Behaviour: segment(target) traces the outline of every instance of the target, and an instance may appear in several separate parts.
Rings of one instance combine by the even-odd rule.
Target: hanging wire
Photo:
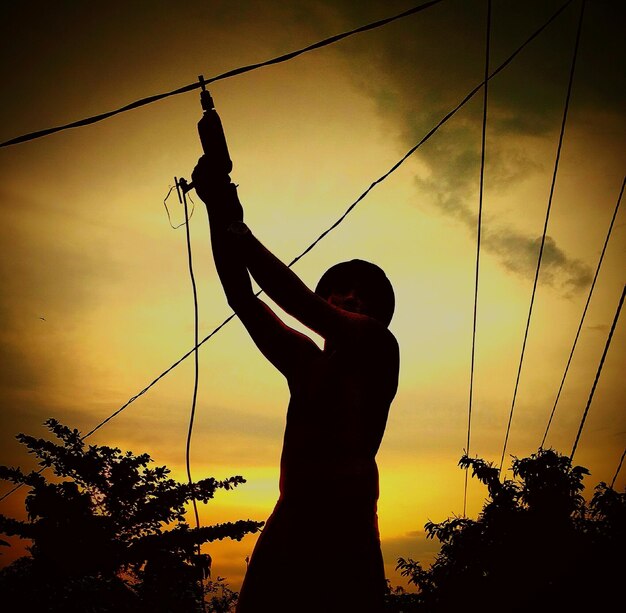
[[[184,209],[186,234],[186,244],[187,248],[189,273],[192,286],[194,310],[194,382],[192,400],[189,424],[186,446],[186,468],[191,494],[191,500],[194,512],[196,526],[197,530],[201,528],[193,478],[192,480],[190,454],[192,433],[193,429],[196,408],[199,377],[199,356],[198,351],[199,329],[199,312],[197,290],[193,267],[189,221],[193,213],[188,213],[187,195],[185,190],[181,188]],[[204,599],[204,587],[201,577],[198,582],[199,584],[199,589],[202,599],[202,606],[204,612],[206,609],[206,603]],[[201,552],[201,543],[196,544],[196,552],[198,556]]]
[[[188,258],[188,264],[193,293],[194,315],[194,383],[190,418],[186,446],[186,465],[188,480],[193,494],[193,481],[191,473],[190,456],[191,440],[196,408],[199,377],[199,356],[198,351],[199,341],[199,314],[197,290],[193,268],[189,222],[187,199],[185,191],[181,189],[185,216],[186,238]],[[192,500],[197,528],[200,527],[199,517],[195,495],[192,495]]]
[[[499,468],[500,472],[503,466],[515,405],[528,335],[537,285],[542,259],[554,191],[562,146],[572,88],[574,74],[580,39],[585,5],[585,0],[582,0],[576,36],[565,104],[558,144],[556,157],[550,190],[538,259],[533,285],[529,309],[515,385],[513,396]]]
[[[479,191],[479,201],[477,227],[477,238],[474,297],[470,376],[467,435],[466,449],[465,453],[469,458],[470,452],[471,424],[472,412],[475,357],[475,351],[479,273],[482,219],[486,141],[487,110],[488,94],[491,20],[491,0],[487,0],[487,15],[486,32],[484,78],[483,112],[482,125],[481,156]],[[469,466],[466,466],[465,473],[463,507],[463,516],[466,516],[468,477]]]
[[[340,34],[329,37],[306,47],[262,62],[244,66],[228,71],[204,81],[204,85],[220,80],[229,78],[267,66],[281,63],[292,59],[302,54],[330,45],[350,36],[378,28],[400,19],[405,18],[437,4],[443,0],[434,0],[411,8],[396,15],[388,17]],[[32,140],[65,130],[85,126],[104,120],[121,113],[132,110],[169,97],[189,92],[202,87],[202,83],[195,82],[165,93],[152,95],[130,103],[118,109],[75,121],[67,124],[22,135],[0,143],[0,148]]]
[[[187,224],[188,220],[184,221],[177,225],[173,225],[169,209],[167,205],[167,201],[170,195],[176,186],[169,186],[169,190],[163,201],[164,206],[168,217],[169,224],[173,229],[177,229]],[[195,210],[195,204],[190,195],[189,196],[189,200],[192,204],[192,209],[189,215],[189,220],[192,218]]]
[[[595,378],[579,427],[570,456],[570,462],[572,462],[574,454],[577,448],[578,444],[587,416],[604,363],[619,316],[626,292],[626,284],[623,289],[619,303],[604,349]]]
[[[484,81],[469,92],[461,102],[445,116],[398,162],[386,173],[374,182],[370,186],[346,211],[330,228],[323,233],[304,251],[300,255],[293,259],[289,266],[293,265],[307,253],[332,230],[339,225],[356,205],[378,184],[385,180],[391,174],[461,108],[484,86]],[[208,335],[193,348],[186,353],[119,408],[84,435],[81,440],[85,440],[113,419],[160,381],[192,354],[202,345],[207,342],[233,319],[237,316],[233,312]],[[508,66],[522,50],[544,31],[574,0],[567,0],[562,6],[555,11],[547,21],[536,30],[497,68],[489,75],[489,79],[493,78]],[[2,496],[0,502],[20,488],[20,484]],[[261,295],[260,290],[256,295]]]
[[[622,467],[624,459],[626,455],[626,447],[624,451],[625,452],[623,452],[617,468],[610,485],[611,488],[614,489],[614,485],[617,478]]]
[[[626,176],[623,181],[619,195],[609,227],[593,279],[582,315],[575,337],[564,372],[547,425],[540,447],[543,448],[549,431],[568,371],[586,315],[605,253],[622,198],[626,181]]]

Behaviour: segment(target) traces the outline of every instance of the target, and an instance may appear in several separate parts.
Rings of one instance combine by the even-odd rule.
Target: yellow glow
[[[19,432],[43,436],[42,421],[51,416],[85,432],[101,422],[185,354],[193,345],[193,308],[184,229],[171,229],[162,203],[175,176],[189,177],[201,151],[195,127],[201,112],[196,93],[173,98],[80,130],[73,130],[0,151],[3,258],[2,390],[4,398],[0,464],[32,466],[12,437]],[[382,265],[395,287],[397,308],[391,327],[401,347],[400,385],[378,458],[381,476],[380,527],[389,579],[399,585],[393,555],[433,557],[437,543],[426,542],[422,531],[426,520],[440,521],[462,510],[464,473],[456,466],[466,444],[476,233],[460,212],[446,209],[441,202],[457,196],[474,216],[478,205],[478,169],[467,184],[446,172],[459,146],[476,153],[479,141],[465,142],[478,129],[468,106],[354,209],[348,218],[293,268],[311,288],[330,265],[356,256]],[[322,52],[216,84],[212,92],[226,131],[247,223],[258,237],[285,262],[300,254],[423,135],[422,124],[458,93],[456,81],[432,101],[428,92],[410,97],[435,70],[450,74],[440,66],[407,67],[408,80],[387,69],[386,39],[371,38],[377,62],[358,45]],[[84,52],[98,67],[104,61],[111,76],[81,86],[86,60],[50,61],[50,91],[11,97],[1,133],[7,138],[44,125],[61,123],[194,80],[200,66],[206,76],[296,47],[320,29],[341,30],[339,9],[318,9],[316,20],[296,19],[278,3],[253,3],[255,18],[228,21],[209,3],[172,21],[159,14],[136,35],[134,60],[115,58],[119,46],[112,34]],[[489,123],[483,247],[481,260],[471,452],[499,463],[527,316],[534,270],[511,271],[525,256],[522,246],[496,243],[501,234],[532,239],[541,235],[557,138],[556,127],[505,132],[502,121],[518,117],[495,106]],[[237,319],[200,348],[200,382],[191,456],[193,477],[243,475],[248,482],[232,492],[222,492],[201,511],[202,522],[268,518],[278,495],[278,466],[289,393],[284,379],[262,357]],[[548,233],[567,257],[594,271],[624,170],[624,121],[615,111],[586,107],[577,99],[568,129]],[[554,280],[540,279],[508,451],[519,456],[537,451],[588,292],[564,287]],[[185,450],[194,373],[190,357],[92,437],[93,442],[150,454],[158,465],[167,464],[179,480],[186,481]],[[624,211],[617,222],[548,442],[562,452],[569,452],[623,285]],[[621,316],[576,461],[592,469],[588,487],[612,478],[623,448],[625,327]],[[200,338],[205,337],[230,314],[212,262],[207,219],[202,203],[192,194],[196,208],[190,223],[200,306]],[[207,547],[214,559],[214,572],[238,589],[255,536],[238,543],[220,542]],[[470,481],[468,515],[477,515],[487,493]],[[182,221],[182,210],[173,192],[167,202],[175,222]],[[24,56],[14,58],[24,64],[22,88],[36,80]],[[480,70],[473,66],[463,74],[474,83]],[[20,507],[10,502],[0,512],[13,515]],[[306,332],[305,327],[285,316],[286,323]],[[454,48],[460,62],[466,50]],[[62,39],[54,43],[69,53]]]

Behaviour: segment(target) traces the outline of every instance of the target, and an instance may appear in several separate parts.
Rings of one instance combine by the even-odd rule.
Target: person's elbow
[[[245,314],[252,311],[255,308],[256,298],[253,294],[237,292],[230,292],[226,295],[228,304],[232,310],[239,315]]]

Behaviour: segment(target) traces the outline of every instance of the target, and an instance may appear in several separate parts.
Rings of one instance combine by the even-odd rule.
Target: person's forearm
[[[273,300],[286,311],[296,317],[306,308],[306,304],[311,292],[295,273],[267,249],[262,244],[243,223],[236,223],[231,225],[229,232],[236,236],[241,248],[245,264],[249,271],[260,286],[268,295]]]
[[[212,248],[216,269],[230,306],[237,312],[251,304],[255,299],[248,273],[233,236],[228,233],[228,226],[233,222],[243,220],[243,210],[238,198],[237,189],[227,174],[215,174],[211,159],[203,154],[192,174],[192,179],[197,194],[205,204],[209,218]]]
[[[228,303],[236,312],[246,306],[250,300],[255,299],[249,275],[243,259],[238,251],[234,238],[221,223],[221,220],[214,221],[209,214],[211,226],[211,243],[215,266],[226,296]]]

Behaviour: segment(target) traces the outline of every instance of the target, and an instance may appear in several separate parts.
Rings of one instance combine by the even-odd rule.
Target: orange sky
[[[33,466],[13,437],[19,432],[40,435],[48,416],[85,432],[107,417],[193,346],[193,307],[183,229],[171,230],[162,202],[175,176],[189,176],[201,151],[195,127],[201,112],[196,91],[86,127],[1,149],[2,281],[0,464]],[[428,11],[286,63],[215,84],[211,89],[226,131],[246,220],[257,236],[285,262],[301,252],[482,79],[484,50],[484,2],[446,0]],[[312,287],[330,264],[357,256],[382,265],[395,286],[397,309],[391,327],[401,346],[400,384],[378,460],[381,475],[380,528],[387,571],[394,584],[402,582],[393,569],[399,555],[430,562],[438,545],[424,539],[423,524],[463,512],[463,473],[456,466],[466,442],[482,102],[477,95],[401,168],[363,200],[346,221],[293,268]],[[34,3],[0,8],[3,95],[0,140],[94,114],[249,63],[258,62],[410,7],[410,2],[307,1],[287,4],[276,2],[149,2]],[[553,168],[579,7],[577,1],[490,85],[483,237],[480,276],[472,453],[499,463],[509,414]],[[624,56],[617,27],[625,11],[617,0],[588,3],[542,269],[507,452],[520,457],[537,450],[559,385],[625,171]],[[203,522],[266,518],[276,501],[279,457],[289,390],[235,320],[200,349],[201,376],[192,452],[193,477],[242,475],[249,481],[236,491],[220,493],[201,513]],[[185,481],[185,446],[193,381],[193,360],[186,361],[92,437],[92,442],[148,453]],[[570,451],[624,283],[625,222],[620,211],[547,443],[565,454]],[[616,331],[574,461],[591,469],[587,489],[612,478],[625,445],[624,368],[626,327],[621,319]],[[213,267],[205,213],[199,205],[191,221],[202,338],[230,314]],[[491,66],[501,62],[561,4],[536,0],[517,6],[494,0]],[[210,547],[215,571],[238,589],[252,538]],[[468,514],[475,517],[484,501],[485,489],[470,482]],[[18,514],[23,498],[17,494],[0,503],[0,513]],[[168,200],[175,221],[183,219],[175,197]]]

